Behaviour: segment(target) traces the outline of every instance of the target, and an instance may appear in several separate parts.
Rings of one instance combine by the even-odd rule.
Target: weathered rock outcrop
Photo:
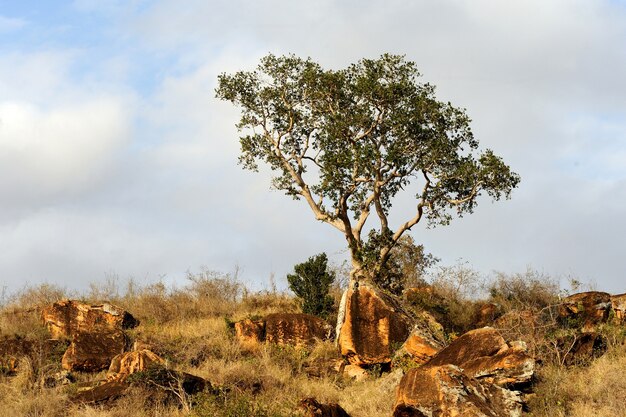
[[[287,345],[304,346],[313,344],[317,340],[329,340],[332,336],[332,326],[320,318],[312,315],[299,313],[278,313],[265,316],[265,341],[271,343],[282,345]]]
[[[363,366],[363,365],[386,364],[391,362],[395,350],[403,344],[408,337],[416,319],[403,309],[399,301],[393,297],[376,290],[372,287],[363,284],[358,287],[346,290],[343,320],[338,326],[339,330],[338,341],[341,353],[351,364]]]
[[[477,329],[470,331],[457,338],[449,345],[435,356],[428,364],[432,366],[450,364],[460,366],[464,363],[474,359],[491,356],[496,354],[501,351],[508,349],[507,343],[495,329],[486,326],[485,328]]]
[[[403,377],[397,391],[393,417],[455,417],[459,416],[470,417],[521,417],[522,403],[519,393],[507,390],[492,384],[484,383],[463,373],[459,367],[452,365],[430,366],[410,369]]]
[[[127,342],[125,334],[120,330],[110,330],[90,333],[84,332],[75,333],[69,347],[63,356],[62,361],[62,367],[67,370],[74,371],[95,372],[107,369],[114,357],[124,352],[126,347]]]
[[[255,349],[261,342],[266,342],[281,345],[307,346],[312,344],[317,340],[329,340],[332,336],[332,326],[320,318],[312,315],[300,313],[275,313],[267,316],[261,320],[256,320],[244,319],[234,324],[236,338],[244,349]]]
[[[612,308],[614,312],[614,317],[613,317],[615,324],[626,324],[626,293],[622,294],[610,296]]]
[[[415,323],[409,336],[402,346],[395,354],[393,359],[392,366],[400,365],[408,361],[414,364],[420,365],[426,362],[436,355],[444,346],[445,342],[445,337],[443,327],[428,313],[424,311],[417,314]]]
[[[125,383],[116,381],[111,381],[96,386],[92,388],[80,391],[74,395],[70,396],[69,401],[76,404],[97,404],[106,401],[113,400],[124,394],[129,387],[129,385]]]
[[[611,296],[609,293],[592,291],[593,292],[585,292],[572,295],[563,299],[559,309],[559,315],[563,321],[565,321],[572,327],[581,327],[590,329],[597,324],[606,322],[610,315],[612,309]]]
[[[306,398],[300,401],[300,408],[305,411],[305,415],[308,417],[350,417],[346,411],[339,405],[335,403],[327,404],[319,403],[316,399],[312,398]]]
[[[116,356],[112,359],[107,374],[107,380],[123,382],[132,374],[138,372],[142,372],[152,367],[165,365],[165,360],[149,350],[142,350],[123,353]]]
[[[530,381],[534,373],[535,365],[534,359],[528,355],[523,344],[509,345],[495,329],[486,327],[468,332],[456,339],[448,346],[431,359],[425,366],[438,366],[450,364],[460,367],[466,375],[479,379],[483,382],[495,384],[501,386],[514,386],[524,384]]]
[[[49,331],[53,339],[68,337],[69,338],[75,334],[81,332],[88,332],[93,333],[102,330],[115,330],[131,328],[136,326],[140,323],[129,313],[120,308],[110,304],[92,305],[85,304],[75,300],[64,300],[55,303],[47,307],[42,310],[42,320]]]

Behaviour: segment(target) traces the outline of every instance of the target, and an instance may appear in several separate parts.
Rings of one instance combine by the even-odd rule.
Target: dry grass
[[[179,399],[164,395],[155,395],[154,391],[140,386],[134,387],[130,394],[110,404],[95,407],[70,405],[66,399],[77,388],[73,385],[44,389],[42,380],[58,371],[58,367],[44,367],[26,362],[22,363],[17,376],[0,378],[0,415],[43,417],[120,417],[124,416],[155,417],[275,417],[300,416],[297,406],[300,399],[312,396],[323,402],[338,402],[354,417],[390,416],[400,373],[392,373],[358,382],[346,379],[331,370],[333,361],[339,358],[336,347],[330,342],[321,342],[307,350],[266,345],[253,352],[243,351],[234,339],[230,323],[246,317],[260,317],[272,312],[297,311],[297,304],[291,296],[271,291],[251,293],[233,276],[221,275],[208,271],[190,276],[187,288],[170,289],[161,283],[140,287],[131,282],[122,290],[113,278],[100,287],[95,284],[87,294],[71,296],[95,303],[109,301],[124,307],[141,320],[142,324],[129,332],[131,338],[149,345],[174,368],[206,378],[214,384],[215,392]],[[623,377],[626,371],[626,348],[621,344],[625,338],[623,329],[607,329],[606,333],[611,346],[608,354],[585,368],[567,368],[547,361],[539,371],[535,397],[530,404],[532,417],[565,416],[626,416],[626,383]],[[7,300],[0,310],[0,337],[17,334],[30,338],[43,339],[48,336],[39,322],[40,307],[68,294],[50,285],[25,290]],[[469,326],[472,306],[479,301],[470,293],[476,289],[477,277],[461,270],[454,270],[435,281],[436,291],[445,302],[451,331]],[[508,302],[507,308],[531,307],[538,309],[551,301],[552,283],[515,276],[508,280],[502,276],[491,301]],[[77,374],[77,380],[82,382],[104,378],[102,374]],[[535,336],[546,340],[551,335],[547,331]],[[470,285],[470,292],[462,285]]]

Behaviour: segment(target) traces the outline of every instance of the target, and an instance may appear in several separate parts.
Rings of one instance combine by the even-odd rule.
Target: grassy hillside
[[[130,311],[142,324],[129,332],[132,339],[146,344],[175,368],[209,379],[217,389],[215,394],[202,394],[190,397],[178,392],[157,394],[137,381],[130,394],[112,403],[92,407],[71,405],[66,399],[80,383],[104,378],[104,374],[78,374],[73,384],[46,389],[46,381],[60,371],[60,364],[21,363],[17,376],[0,376],[0,414],[10,416],[230,416],[298,416],[297,406],[300,399],[313,396],[322,402],[337,402],[354,417],[390,416],[399,373],[375,375],[361,382],[350,380],[332,370],[333,363],[340,358],[334,345],[329,342],[321,342],[307,350],[265,345],[253,352],[244,352],[233,337],[232,322],[248,317],[256,318],[274,312],[299,312],[297,301],[289,295],[273,292],[250,292],[242,284],[227,276],[205,273],[190,277],[189,285],[183,289],[171,289],[159,284],[139,288],[133,284],[122,291],[112,282],[93,287],[88,294],[66,294],[56,287],[44,286],[27,289],[5,301],[0,314],[0,337],[17,335],[44,340],[47,335],[39,320],[39,307],[68,296],[95,303],[107,300]],[[602,330],[608,337],[610,347],[605,355],[589,364],[566,367],[549,354],[550,329],[529,336],[527,332],[520,333],[538,355],[542,355],[528,415],[537,417],[558,416],[601,416],[612,417],[626,415],[626,353],[624,328],[606,325]],[[470,327],[471,313],[479,302],[469,296],[465,283],[458,286],[458,276],[451,275],[433,280],[436,295],[409,303],[414,308],[439,308],[450,338]],[[503,277],[492,286],[489,298],[510,311],[532,307],[540,309],[554,301],[558,289],[549,279],[527,275]]]

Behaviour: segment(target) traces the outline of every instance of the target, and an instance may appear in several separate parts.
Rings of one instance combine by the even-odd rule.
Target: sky
[[[400,54],[417,63],[424,80],[437,86],[437,98],[468,110],[476,138],[506,161],[523,179],[511,199],[493,203],[483,196],[475,213],[436,229],[415,226],[410,234],[446,266],[462,260],[487,276],[495,271],[514,273],[532,269],[563,280],[569,276],[614,293],[626,291],[626,68],[626,2],[611,0],[387,0],[301,1],[257,0],[205,1],[144,0],[0,1],[0,288],[11,290],[47,282],[78,291],[110,277],[147,282],[184,283],[186,273],[208,269],[228,273],[239,269],[241,280],[256,288],[266,288],[272,276],[281,286],[294,264],[324,250],[335,263],[347,257],[343,236],[330,227],[315,221],[307,206],[270,189],[269,172],[251,173],[238,166],[237,108],[214,98],[218,73],[254,69],[260,58],[270,53],[310,57],[327,68],[340,69],[364,57],[375,58],[386,52]],[[414,206],[408,194],[394,203],[394,217],[410,217]]]

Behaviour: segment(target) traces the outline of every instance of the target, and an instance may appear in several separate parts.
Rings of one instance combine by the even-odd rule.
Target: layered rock
[[[477,329],[470,331],[457,338],[448,346],[437,354],[432,360],[427,363],[430,365],[438,365],[451,364],[460,366],[461,364],[474,359],[491,356],[496,354],[501,351],[508,349],[508,345],[502,336],[494,329],[486,326],[485,328]]]
[[[133,373],[145,371],[152,367],[159,366],[165,366],[165,360],[149,350],[144,349],[144,350],[135,351],[123,353],[116,356],[112,359],[107,374],[107,380],[123,382]]]
[[[129,385],[125,383],[116,381],[109,381],[79,392],[69,397],[69,401],[76,404],[95,404],[116,399],[125,393],[128,389]]]
[[[590,329],[597,324],[606,322],[610,315],[612,308],[611,295],[604,292],[591,291],[575,294],[565,298],[559,307],[559,314],[560,318],[572,327],[581,327]]]
[[[346,411],[338,404],[334,403],[327,404],[323,404],[319,402],[314,398],[306,398],[300,401],[300,408],[305,412],[305,416],[310,417],[350,417]]]
[[[428,366],[410,369],[403,377],[397,391],[393,417],[424,417],[428,416],[447,417],[465,416],[470,417],[521,417],[522,403],[519,393],[507,390],[492,384],[484,383],[463,373],[459,367],[452,365]]]
[[[118,307],[107,303],[99,305],[88,305],[75,300],[63,300],[46,307],[42,311],[42,320],[49,331],[53,339],[57,339],[66,337],[70,339],[75,333],[86,332],[92,333],[102,330],[115,330],[132,328],[138,325],[139,321],[134,318],[130,313]]]
[[[428,312],[422,312],[417,315],[415,323],[409,336],[400,349],[395,353],[393,361],[393,366],[409,361],[414,365],[420,365],[425,363],[433,357],[444,347],[445,339],[443,328]]]
[[[287,345],[304,346],[313,344],[317,340],[329,340],[332,336],[332,327],[326,322],[320,318],[312,315],[299,313],[277,313],[265,316],[265,341],[271,343],[282,345]]]
[[[75,333],[69,347],[63,356],[62,361],[62,365],[63,369],[72,371],[95,372],[103,370],[108,368],[113,358],[125,351],[127,341],[124,333],[119,330],[110,330],[90,333],[84,332]]]
[[[614,312],[614,317],[613,317],[615,324],[626,324],[626,293],[623,294],[613,295],[610,297],[612,308]]]
[[[534,359],[528,355],[524,344],[509,345],[495,329],[487,327],[468,332],[456,339],[448,346],[431,359],[425,366],[438,366],[450,364],[460,367],[468,376],[479,379],[483,382],[504,386],[513,386],[525,384],[530,381],[534,373],[535,365]]]
[[[281,345],[291,345],[299,347],[311,345],[317,340],[329,340],[332,336],[332,327],[326,322],[320,318],[312,315],[300,313],[275,313],[267,316],[263,319],[254,321],[249,319],[244,319],[234,324],[236,338],[244,349],[254,349],[261,343],[266,342]]]
[[[352,364],[362,366],[390,363],[396,349],[402,345],[408,337],[414,324],[415,318],[405,311],[395,298],[366,285],[360,285],[359,287],[349,289],[344,295],[344,303],[339,316],[344,319],[338,324],[339,333],[338,342],[341,353]]]

